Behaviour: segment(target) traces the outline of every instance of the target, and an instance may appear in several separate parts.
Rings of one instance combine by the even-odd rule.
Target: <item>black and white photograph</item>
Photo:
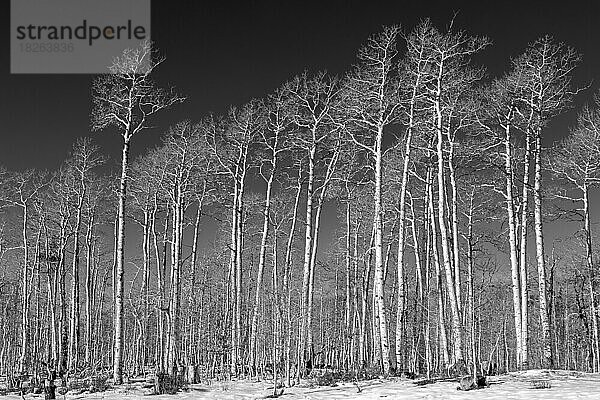
[[[0,74],[0,399],[29,400],[250,399],[326,400],[421,399],[600,399],[600,2],[593,0],[558,1],[272,0],[2,0],[2,58]]]

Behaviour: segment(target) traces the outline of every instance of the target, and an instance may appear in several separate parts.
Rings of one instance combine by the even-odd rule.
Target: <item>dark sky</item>
[[[428,16],[440,27],[446,26],[456,11],[455,25],[473,34],[488,36],[494,43],[476,60],[486,66],[491,75],[502,73],[511,57],[519,54],[528,43],[547,33],[579,50],[585,57],[575,80],[582,85],[593,80],[592,88],[578,98],[578,103],[589,101],[598,84],[600,69],[600,6],[597,0],[550,2],[538,1],[475,1],[471,2],[397,1],[383,2],[350,0],[320,1],[152,1],[152,38],[168,59],[157,75],[159,82],[172,84],[189,97],[185,103],[162,115],[155,123],[156,128],[134,142],[134,154],[157,142],[159,135],[168,125],[181,119],[198,119],[209,112],[222,113],[232,104],[240,104],[254,97],[264,96],[286,80],[305,69],[315,71],[324,69],[340,75],[354,62],[356,51],[369,35],[379,30],[382,25],[396,23],[409,29]],[[91,133],[89,127],[91,75],[10,75],[9,70],[9,1],[2,1],[5,34],[2,39],[3,59],[0,65],[0,117],[1,121],[0,164],[10,169],[39,168],[55,169],[64,159],[76,137],[92,135],[114,162],[119,158],[119,137],[113,132]],[[561,118],[554,126],[553,136],[558,137],[575,121],[572,113]]]

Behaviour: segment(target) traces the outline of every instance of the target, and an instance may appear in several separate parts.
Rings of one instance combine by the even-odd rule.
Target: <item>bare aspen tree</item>
[[[523,173],[522,178],[521,211],[519,229],[520,229],[519,236],[519,270],[521,298],[521,354],[520,361],[522,369],[527,369],[529,360],[528,341],[529,326],[528,319],[528,300],[529,294],[527,276],[527,247],[528,233],[530,178],[531,148],[531,140],[528,134],[525,134],[525,151],[523,157]]]
[[[200,235],[202,228],[201,222],[202,222],[206,208],[212,205],[215,198],[215,184],[216,180],[212,175],[215,171],[215,166],[213,157],[208,146],[205,146],[205,131],[201,128],[199,134],[203,137],[195,151],[202,153],[198,161],[198,166],[192,177],[192,182],[191,197],[195,200],[197,208],[194,225],[192,249],[190,254],[191,260],[191,278],[188,302],[188,306],[191,310],[188,317],[189,325],[191,325],[191,340],[195,340],[198,336],[202,324],[204,309],[204,295],[208,268],[200,264],[199,256],[201,239]],[[187,365],[199,362],[199,351],[196,345],[193,354],[194,360]],[[203,275],[199,282],[197,276],[200,271]],[[200,321],[197,321],[197,316]]]
[[[292,325],[291,316],[291,293],[285,293],[291,289],[285,285],[290,281],[285,277],[291,273],[291,259],[289,264],[290,269],[281,271],[280,264],[281,254],[284,261],[287,256],[288,246],[279,246],[280,240],[285,234],[289,235],[286,242],[294,236],[292,231],[286,232],[286,226],[294,225],[294,221],[289,222],[297,211],[297,203],[299,199],[298,191],[294,192],[294,186],[287,188],[287,179],[282,166],[280,166],[278,181],[285,185],[282,191],[274,192],[271,201],[271,214],[269,222],[272,226],[272,249],[273,275],[272,290],[276,302],[273,306],[279,326],[274,339],[278,348],[277,357],[283,361],[282,365],[285,372],[280,375],[281,379],[285,379],[286,385],[291,385],[291,356]],[[280,285],[279,280],[282,274],[285,282]]]
[[[500,153],[499,157],[503,158],[503,168],[505,177],[504,191],[498,190],[505,199],[508,222],[508,236],[513,298],[515,335],[516,341],[516,360],[519,367],[523,365],[526,359],[526,347],[524,343],[523,326],[524,321],[523,314],[528,315],[522,308],[528,304],[521,297],[527,293],[520,287],[526,284],[526,276],[521,277],[522,272],[519,266],[519,250],[518,246],[519,242],[517,235],[519,226],[519,218],[516,210],[518,197],[515,193],[516,179],[515,167],[516,163],[515,147],[517,143],[515,137],[518,130],[522,128],[519,118],[518,106],[520,108],[519,97],[520,91],[523,91],[523,76],[519,70],[510,73],[501,79],[495,80],[484,94],[485,98],[483,106],[479,108],[478,113],[484,114],[478,120],[479,124],[484,130],[487,135],[482,147],[485,151],[497,147]],[[521,205],[526,207],[526,202]]]
[[[71,179],[68,167],[63,166],[54,176],[49,188],[50,196],[48,207],[49,217],[52,221],[54,239],[51,244],[47,255],[55,263],[54,270],[53,295],[49,300],[52,304],[54,310],[58,301],[58,312],[52,316],[56,324],[53,332],[54,354],[54,367],[61,373],[66,373],[68,361],[67,357],[69,325],[67,319],[66,284],[65,280],[67,257],[67,248],[72,231],[73,197]]]
[[[455,280],[456,273],[453,267],[452,251],[456,252],[455,246],[451,249],[449,238],[451,237],[448,225],[447,201],[446,164],[453,162],[446,157],[446,153],[452,154],[456,130],[460,128],[464,114],[459,108],[463,106],[462,99],[475,82],[481,78],[481,72],[468,67],[470,57],[485,48],[489,43],[486,38],[468,36],[463,32],[454,32],[440,33],[425,20],[426,33],[422,39],[432,66],[428,71],[429,79],[427,86],[427,101],[430,107],[437,162],[437,182],[438,208],[437,213],[442,253],[442,260],[445,273],[452,320],[452,340],[453,352],[452,359],[455,364],[464,363],[462,339],[462,327],[458,296],[460,292],[456,287],[460,281]],[[452,202],[454,202],[456,190],[451,176]],[[448,207],[451,214],[453,207]]]
[[[344,205],[344,222],[345,228],[344,232],[345,282],[344,317],[344,324],[342,330],[344,350],[343,364],[347,369],[356,365],[356,328],[357,298],[353,294],[357,289],[355,265],[356,261],[354,251],[356,250],[354,246],[356,230],[355,225],[356,202],[358,189],[365,184],[365,169],[361,163],[360,151],[349,142],[347,146],[343,146],[338,162],[341,166],[337,172],[339,178],[332,183],[337,191],[344,194],[341,200]]]
[[[83,221],[86,204],[85,203],[93,175],[93,170],[104,162],[98,152],[98,148],[88,139],[80,139],[75,143],[71,157],[67,164],[69,169],[70,181],[70,185],[69,189],[73,191],[75,220],[73,230],[73,242],[71,294],[71,305],[69,339],[69,345],[68,352],[69,356],[68,365],[69,370],[77,366],[79,360],[80,336],[80,257],[81,243],[80,238],[83,228]]]
[[[123,140],[120,183],[118,194],[119,199],[116,256],[116,278],[117,285],[115,299],[115,342],[113,362],[113,377],[116,384],[122,384],[123,350],[123,320],[124,316],[123,305],[124,285],[123,281],[124,271],[125,213],[128,177],[129,158],[131,139],[145,129],[149,128],[149,119],[157,113],[184,99],[170,89],[166,90],[157,86],[150,77],[152,73],[165,59],[161,57],[154,57],[151,43],[146,41],[138,48],[125,50],[121,56],[115,58],[109,69],[110,73],[100,76],[94,80],[92,87],[92,95],[93,107],[91,117],[91,125],[94,130],[102,130],[109,127],[116,127]]]
[[[593,369],[594,373],[600,371],[600,342],[598,322],[596,292],[596,276],[593,255],[592,234],[590,212],[590,190],[600,184],[600,95],[595,95],[596,108],[585,107],[578,116],[578,122],[576,127],[567,138],[562,141],[549,157],[549,167],[555,177],[566,183],[566,187],[554,195],[560,198],[566,200],[580,203],[583,216],[583,225],[586,262],[589,275],[589,288],[594,352]]]
[[[258,101],[252,101],[240,108],[231,108],[227,120],[220,122],[216,121],[210,126],[207,138],[210,147],[220,168],[233,186],[232,201],[230,260],[233,301],[232,309],[230,373],[237,375],[237,367],[241,360],[242,280],[242,241],[243,237],[242,224],[244,205],[244,196],[248,171],[257,162],[250,148],[258,141],[260,133],[264,127],[264,115],[262,111],[262,104]]]
[[[19,332],[20,338],[20,350],[18,360],[18,372],[21,374],[26,373],[30,362],[30,353],[32,349],[30,326],[30,310],[31,282],[33,275],[33,267],[30,255],[29,242],[30,237],[29,235],[32,215],[35,210],[34,203],[42,190],[48,184],[42,174],[33,170],[28,170],[7,176],[8,182],[7,186],[9,191],[2,200],[9,205],[18,209],[21,215],[21,233],[21,248],[23,252],[23,256],[21,270],[21,319]]]
[[[171,209],[172,221],[172,254],[170,275],[171,281],[170,285],[169,328],[167,359],[168,373],[176,374],[176,364],[180,359],[179,355],[181,335],[181,281],[183,262],[183,238],[186,206],[195,187],[195,178],[201,163],[206,155],[204,144],[204,137],[200,134],[201,130],[200,125],[193,125],[187,120],[176,125],[169,130],[164,140],[163,152],[166,156],[165,161],[166,172],[163,186]]]
[[[307,175],[306,210],[303,273],[301,296],[301,311],[300,333],[298,353],[297,381],[303,374],[307,352],[306,345],[311,334],[309,323],[309,315],[312,311],[309,307],[309,296],[311,292],[311,265],[313,242],[313,206],[317,169],[323,156],[323,152],[327,153],[327,148],[335,128],[332,122],[332,118],[339,91],[337,80],[329,77],[322,72],[311,78],[305,73],[290,82],[290,90],[293,100],[294,107],[296,111],[293,120],[298,130],[294,146],[306,154]]]
[[[295,192],[288,237],[285,248],[285,262],[283,275],[282,292],[283,298],[286,303],[287,308],[286,316],[287,328],[285,348],[286,350],[286,385],[291,387],[292,347],[292,311],[291,306],[292,298],[290,282],[292,273],[292,261],[293,245],[296,232],[296,226],[298,219],[300,202],[302,193],[303,177],[302,160],[295,160],[297,163],[297,173],[295,181],[291,186]]]
[[[521,99],[525,107],[525,115],[528,110],[533,118],[531,123],[527,125],[527,140],[531,140],[533,144],[534,172],[534,185],[533,189],[536,253],[538,276],[539,306],[543,348],[543,366],[550,369],[553,365],[553,361],[550,324],[547,301],[546,263],[544,249],[542,205],[542,139],[544,128],[550,119],[565,110],[569,105],[575,93],[571,87],[572,73],[579,62],[579,55],[572,49],[560,43],[556,43],[547,35],[530,45],[526,52],[515,61],[515,68],[521,70],[526,80],[526,86]]]
[[[90,181],[85,202],[85,214],[86,222],[85,247],[86,272],[85,283],[85,310],[86,314],[85,325],[85,348],[84,359],[85,365],[91,365],[94,360],[94,349],[96,344],[99,340],[93,333],[95,328],[99,323],[94,317],[96,310],[96,304],[95,299],[98,286],[98,276],[100,267],[98,264],[96,254],[99,250],[102,244],[98,237],[98,226],[102,224],[105,220],[103,213],[106,211],[103,207],[107,201],[107,192],[105,188],[106,180],[98,175],[95,175]]]
[[[402,362],[403,358],[402,331],[406,295],[403,282],[404,271],[405,223],[407,190],[409,183],[409,170],[413,145],[413,138],[420,120],[419,115],[423,107],[422,100],[424,85],[425,73],[428,63],[424,46],[425,42],[418,37],[427,32],[423,30],[424,26],[420,26],[409,35],[403,36],[407,46],[407,53],[404,59],[400,62],[401,100],[404,106],[400,109],[403,113],[402,121],[406,128],[404,138],[404,147],[402,167],[400,174],[401,178],[399,200],[397,259],[397,276],[399,293],[396,316],[396,332],[395,357],[398,364],[397,368],[403,367]]]
[[[468,349],[469,357],[473,365],[477,366],[476,308],[475,304],[476,276],[476,268],[479,257],[484,250],[487,238],[487,225],[496,211],[493,205],[497,202],[497,197],[491,196],[486,187],[489,170],[484,174],[477,170],[478,167],[472,167],[469,172],[461,176],[458,183],[461,189],[460,204],[461,214],[465,219],[466,229],[461,234],[466,243],[467,285],[467,306],[465,310],[468,315],[465,319],[468,326],[469,345]],[[472,165],[480,166],[483,160],[479,139],[476,143],[471,142],[466,144],[461,152],[460,157],[476,161]],[[513,298],[513,308],[520,318],[520,296],[515,303]],[[512,276],[513,269],[518,269],[518,265],[511,264],[511,281],[514,286],[514,280]],[[478,368],[474,367],[471,373],[476,380]],[[516,251],[516,247],[510,246],[510,251]],[[515,330],[516,335],[520,335],[520,330]],[[517,294],[521,293],[517,289]],[[513,287],[513,296],[515,292]]]
[[[154,204],[154,198],[157,188],[152,160],[152,153],[151,153],[132,164],[131,169],[131,180],[132,184],[129,191],[133,203],[131,208],[130,215],[131,219],[140,225],[142,229],[141,245],[142,251],[142,270],[143,275],[142,279],[141,296],[143,304],[142,317],[142,332],[140,332],[142,337],[141,354],[136,361],[136,368],[145,364],[146,354],[148,347],[148,322],[149,316],[150,265],[151,257],[150,232],[153,224],[152,215],[152,211]],[[141,212],[141,216],[137,215]]]
[[[391,359],[388,335],[388,321],[384,289],[383,227],[382,188],[382,162],[385,149],[383,143],[385,127],[399,120],[402,105],[400,98],[398,77],[394,74],[397,52],[396,46],[400,30],[397,26],[383,28],[383,32],[371,37],[358,53],[359,63],[347,77],[344,86],[345,91],[344,104],[351,125],[348,128],[350,138],[360,149],[366,152],[368,158],[373,162],[374,198],[375,260],[374,293],[379,323],[378,330],[381,348],[384,374],[389,374],[391,365],[395,367],[395,357]]]
[[[322,217],[322,213],[325,200],[331,197],[329,193],[329,187],[337,172],[338,162],[341,150],[341,141],[339,136],[328,145],[327,151],[330,153],[322,158],[325,170],[322,174],[322,179],[319,185],[315,185],[314,194],[318,193],[316,200],[316,206],[314,222],[313,221],[314,229],[312,235],[309,266],[309,279],[307,303],[308,314],[307,315],[307,326],[309,329],[309,334],[307,338],[307,346],[313,354],[312,321],[312,314],[314,295],[314,288],[315,270],[317,262],[317,256],[319,235]]]
[[[128,193],[133,203],[128,216],[142,228],[141,246],[142,252],[142,269],[143,273],[140,297],[143,304],[142,314],[150,317],[154,314],[156,318],[156,336],[154,350],[154,358],[159,372],[164,372],[169,370],[167,363],[165,328],[166,315],[168,310],[166,273],[167,259],[167,247],[166,236],[169,231],[169,222],[171,218],[169,203],[170,195],[168,191],[171,186],[167,180],[167,174],[172,172],[170,153],[163,139],[163,147],[152,150],[132,164],[130,174],[132,185]],[[148,333],[151,329],[149,320],[142,323],[143,345],[140,363],[153,350],[149,340]],[[155,265],[156,281],[155,289],[151,284],[152,269],[151,265],[153,261]],[[160,225],[163,211],[165,224],[161,236]],[[152,300],[152,293],[156,290],[156,297]]]
[[[292,123],[293,112],[288,90],[283,87],[270,96],[265,107],[266,119],[266,129],[260,130],[260,139],[265,155],[259,168],[259,174],[266,183],[262,233],[260,246],[255,296],[250,329],[250,366],[255,372],[256,366],[256,350],[258,315],[262,282],[265,265],[270,224],[271,200],[276,175],[278,171],[280,159],[289,149],[289,129]],[[274,273],[273,279],[277,280]]]
[[[417,220],[416,203],[410,191],[408,192],[410,213],[409,219],[411,231],[412,242],[415,260],[418,295],[417,301],[418,309],[414,311],[418,312],[417,322],[421,330],[425,349],[425,361],[427,374],[429,374],[431,369],[431,364],[430,354],[431,350],[430,339],[427,330],[422,328],[429,325],[428,315],[429,311],[428,305],[424,305],[429,302],[425,297],[425,288],[428,287],[428,270],[423,271],[422,246],[419,240],[420,232],[417,226],[418,222]],[[412,370],[419,370],[418,365]]]
[[[427,238],[430,242],[431,252],[433,256],[433,262],[435,266],[436,285],[437,291],[438,321],[439,353],[442,357],[444,363],[440,369],[446,368],[450,363],[450,359],[444,313],[443,279],[441,273],[441,265],[437,237],[436,216],[434,204],[433,191],[433,173],[430,171],[434,168],[428,168],[427,177],[427,193],[426,197],[428,201],[428,209],[430,229],[430,237]],[[451,287],[448,291],[452,293]]]

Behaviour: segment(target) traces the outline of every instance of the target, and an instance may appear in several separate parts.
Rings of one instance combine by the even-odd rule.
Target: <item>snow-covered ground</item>
[[[600,399],[600,374],[589,374],[567,371],[553,371],[531,370],[531,371],[515,373],[490,378],[491,385],[487,388],[465,392],[456,390],[457,382],[440,382],[418,386],[413,381],[401,379],[364,381],[360,383],[360,393],[355,385],[350,383],[340,384],[334,387],[297,387],[286,389],[281,399],[312,399],[316,400],[323,399],[339,400],[356,399],[435,399],[478,399],[493,400],[516,399],[551,399]],[[193,385],[190,391],[176,395],[151,396],[150,399],[163,400],[213,399],[226,400],[249,399],[267,399],[272,392],[272,385],[267,382],[256,383],[245,381],[233,381],[228,383],[216,382],[211,385]],[[119,399],[132,400],[146,397],[147,393],[132,387],[101,393],[57,396],[58,399],[80,399],[89,400],[96,399],[115,400]],[[549,381],[552,387],[545,389],[533,389],[532,381]],[[43,395],[30,395],[25,395],[26,399],[43,399]],[[7,399],[21,399],[21,396],[8,396]]]

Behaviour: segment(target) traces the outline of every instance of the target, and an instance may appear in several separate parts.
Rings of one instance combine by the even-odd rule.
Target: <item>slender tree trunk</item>
[[[524,157],[524,167],[523,184],[521,205],[520,242],[519,273],[520,279],[521,301],[521,326],[522,330],[521,337],[521,363],[520,368],[524,370],[528,370],[528,295],[527,272],[527,249],[528,215],[529,182],[531,151],[531,139],[526,135],[526,149]]]
[[[235,301],[237,293],[235,282],[238,246],[237,245],[237,233],[238,225],[237,221],[238,217],[238,204],[239,188],[237,180],[234,180],[234,191],[232,201],[231,243],[230,246],[230,268],[232,280],[232,291],[231,298],[234,300],[232,310],[231,336],[230,355],[230,371],[234,376],[236,373],[236,365],[237,353],[236,342],[237,344],[236,333],[237,333],[235,324],[237,308],[235,306]]]
[[[177,364],[179,360],[180,324],[181,282],[180,283],[181,271],[181,258],[182,236],[183,230],[182,226],[183,220],[184,199],[181,186],[178,184],[175,188],[173,211],[173,245],[172,252],[173,256],[171,272],[171,294],[170,315],[169,338],[168,365],[169,374],[175,375],[177,372]]]
[[[43,356],[41,345],[42,327],[42,318],[41,320],[42,307],[40,299],[41,295],[41,261],[40,263],[41,250],[42,224],[43,216],[40,214],[38,223],[35,248],[32,279],[31,280],[30,285],[33,289],[34,285],[33,281],[35,278],[35,321],[32,358],[33,372],[33,376],[37,377],[39,373],[38,366]]]
[[[265,203],[263,211],[263,225],[259,255],[259,259],[256,283],[256,287],[254,303],[252,314],[250,341],[250,367],[254,374],[256,371],[256,346],[257,338],[258,316],[258,308],[260,301],[261,288],[264,271],[267,247],[267,243],[269,232],[269,225],[272,189],[275,172],[273,169],[268,179],[265,197]]]
[[[86,308],[86,327],[85,333],[86,337],[85,358],[85,363],[87,366],[91,365],[92,359],[92,353],[93,345],[92,341],[93,333],[93,315],[94,283],[94,269],[95,269],[93,261],[93,241],[95,218],[95,210],[91,210],[89,216],[86,237],[86,278],[85,282]]]
[[[164,277],[159,247],[157,225],[156,221],[158,209],[158,195],[155,193],[154,202],[151,218],[152,231],[157,277],[157,287],[159,302],[156,312],[157,312],[157,317],[156,321],[157,325],[156,356],[156,360],[159,372],[164,372],[165,361],[164,352],[164,326],[163,313],[165,289],[164,288]],[[168,211],[165,220],[165,233],[168,229],[168,222],[169,218]],[[163,249],[165,249],[166,241],[163,241]],[[166,260],[166,250],[164,250],[164,256]]]
[[[462,352],[462,331],[460,315],[453,276],[448,239],[448,231],[446,223],[445,209],[446,197],[443,148],[443,119],[440,102],[441,88],[438,86],[438,96],[435,103],[436,113],[437,149],[437,166],[438,196],[438,220],[440,228],[440,239],[444,266],[452,319],[453,362],[457,363],[464,360]]]
[[[375,290],[373,290],[371,302],[372,316],[371,325],[372,337],[371,335],[372,343],[372,366],[376,368],[381,371],[383,370],[383,363],[381,342],[380,331],[380,324],[379,311],[376,297]],[[372,253],[370,254],[369,259],[370,265],[373,261]]]
[[[149,198],[147,196],[143,211],[144,218],[143,225],[142,246],[143,268],[143,280],[141,293],[143,298],[143,313],[141,325],[142,333],[141,331],[142,339],[140,361],[142,368],[147,362],[147,356],[149,348],[149,318],[150,296],[149,283],[150,285],[150,241],[151,217],[151,211],[149,207]]]
[[[272,284],[274,301],[272,307],[273,335],[272,347],[273,383],[273,395],[277,397],[278,384],[279,378],[277,373],[278,371],[279,358],[278,349],[280,346],[280,337],[281,319],[282,313],[280,307],[278,280],[277,244],[277,232],[275,230],[273,240],[273,259],[272,280]]]
[[[240,186],[237,203],[237,215],[236,244],[237,248],[236,252],[235,275],[235,308],[236,310],[234,324],[234,328],[236,332],[235,337],[235,354],[236,356],[234,361],[236,365],[241,364],[242,360],[242,351],[241,347],[242,335],[242,328],[241,324],[242,320],[242,264],[243,238],[243,224],[244,210],[243,206],[245,186],[246,166],[244,160],[244,165],[240,179]],[[238,371],[236,371],[237,376]]]
[[[360,330],[359,347],[361,367],[366,367],[367,359],[367,325],[366,327],[368,305],[369,285],[372,266],[371,257],[375,234],[374,224],[371,231],[371,236],[369,244],[369,260],[362,262],[365,266],[363,271],[361,305],[361,317]],[[373,318],[375,315],[375,310],[373,310]]]
[[[56,275],[57,265],[53,266],[54,260],[48,260],[47,263],[48,272],[47,283],[47,288],[48,302],[47,309],[50,314],[48,339],[49,343],[49,354],[48,359],[51,360],[54,367],[58,358],[58,341],[56,306],[56,289],[57,273]],[[47,256],[51,254],[47,227],[44,221],[45,237],[45,252]]]
[[[406,296],[404,290],[404,268],[405,220],[406,195],[409,182],[409,170],[412,145],[412,138],[414,125],[417,91],[420,85],[421,74],[417,73],[416,81],[413,86],[412,94],[409,109],[408,123],[405,144],[405,148],[400,191],[399,218],[398,222],[399,228],[397,258],[397,271],[398,299],[396,314],[396,341],[395,346],[396,362],[400,363],[402,359],[402,335],[401,335],[403,323],[402,317],[404,314]],[[397,369],[404,367],[397,365]]]
[[[70,354],[68,365],[69,370],[77,367],[79,351],[80,327],[80,309],[79,294],[80,290],[79,267],[79,263],[80,243],[79,238],[81,229],[82,219],[83,203],[86,191],[85,185],[82,178],[81,187],[82,191],[79,196],[76,213],[76,218],[74,234],[72,269],[72,273],[71,314],[71,321],[68,353]]]
[[[547,301],[546,277],[543,230],[541,188],[541,136],[539,131],[535,139],[535,167],[534,190],[534,206],[535,224],[536,250],[538,273],[539,305],[542,340],[542,364],[543,368],[553,368],[553,362],[550,326]]]
[[[124,322],[124,310],[123,306],[124,298],[124,264],[125,226],[125,208],[127,188],[129,148],[129,137],[125,136],[122,152],[122,163],[118,204],[118,218],[117,237],[116,260],[116,286],[115,291],[114,342],[113,373],[114,384],[121,385],[123,381],[123,350],[124,330],[123,326]]]
[[[364,364],[364,360],[362,357],[362,336],[361,313],[359,309],[359,274],[358,251],[358,233],[360,229],[360,222],[357,215],[355,223],[353,237],[353,250],[352,260],[354,268],[353,301],[355,310],[353,328],[353,353],[356,357],[354,365],[356,367],[362,368]]]
[[[202,299],[204,291],[204,283],[200,292],[200,321],[195,320],[198,314],[197,287],[196,281],[197,268],[198,248],[200,232],[200,225],[201,221],[204,197],[206,192],[206,181],[204,181],[201,195],[197,197],[198,203],[198,207],[195,220],[194,227],[193,239],[191,257],[191,262],[192,266],[191,271],[191,287],[188,306],[192,309],[189,315],[189,320],[191,340],[195,341],[197,339],[198,327],[202,325]],[[195,356],[194,364],[198,363],[198,347],[193,345],[193,356]]]
[[[450,199],[452,227],[452,244],[454,281],[455,293],[456,291],[457,306],[459,313],[462,312],[462,305],[460,271],[460,255],[459,242],[458,219],[458,207],[456,175],[454,164],[454,142],[451,140],[448,160],[450,184],[451,186],[451,199]],[[448,134],[448,138],[450,139],[450,135]]]
[[[309,359],[313,365],[315,361],[313,358],[314,354],[313,335],[313,317],[312,313],[314,300],[314,285],[316,261],[317,248],[323,200],[321,195],[317,202],[317,206],[313,223],[314,229],[312,237],[312,245],[310,263],[309,283],[308,287],[307,306],[307,338],[306,345]]]
[[[433,192],[431,188],[431,181],[428,179],[429,203],[429,218],[431,226],[431,244],[434,262],[436,270],[437,300],[438,299],[438,327],[440,343],[439,344],[444,364],[444,368],[448,367],[450,363],[450,357],[448,348],[444,314],[443,292],[443,282],[441,273],[439,251],[437,245],[437,229],[435,221],[435,211],[433,203]],[[452,294],[454,291],[451,286],[448,291]]]
[[[346,181],[346,189],[347,193],[346,204],[346,233],[346,250],[346,257],[345,292],[344,329],[343,328],[344,342],[344,352],[345,350],[344,365],[345,369],[348,370],[351,364],[353,364],[352,343],[352,315],[351,290],[352,272],[351,234],[352,230],[351,221],[351,200]]]
[[[584,225],[586,244],[586,258],[589,275],[589,284],[590,300],[591,314],[593,333],[593,347],[595,347],[595,355],[593,372],[600,372],[600,343],[597,311],[596,313],[597,306],[595,296],[595,289],[594,285],[595,279],[595,275],[593,259],[593,255],[592,236],[590,219],[589,198],[589,192],[587,184],[585,184],[583,190]]]
[[[22,305],[21,309],[22,313],[21,330],[21,353],[19,359],[19,370],[20,374],[24,374],[26,372],[28,365],[29,333],[29,265],[28,238],[27,233],[29,213],[28,205],[25,201],[22,205],[22,210],[23,214],[22,219],[22,242],[24,258],[23,260],[22,279]]]
[[[289,283],[291,277],[292,257],[293,242],[295,235],[296,227],[296,223],[298,219],[299,204],[302,190],[302,169],[300,164],[298,171],[297,187],[293,211],[291,224],[285,251],[285,261],[283,277],[283,295],[287,297],[285,301],[287,305],[287,316],[286,320],[287,326],[286,351],[286,385],[291,387],[291,343],[292,337],[291,294]]]
[[[508,217],[511,272],[514,313],[515,332],[516,342],[516,351],[517,365],[521,365],[522,355],[522,333],[523,329],[521,325],[522,321],[521,308],[522,308],[521,297],[521,292],[518,260],[517,253],[517,247],[516,232],[517,222],[514,209],[513,182],[514,177],[512,165],[511,125],[507,123],[505,130],[506,134],[504,143],[505,145],[505,164],[506,186],[506,204]]]
[[[67,237],[65,236],[62,240],[60,251],[59,272],[59,289],[60,311],[59,332],[60,330],[60,350],[58,372],[59,370],[59,375],[67,372],[68,342],[69,327],[67,318],[66,281],[65,283],[66,269],[66,255]]]
[[[423,263],[421,255],[421,246],[418,239],[418,232],[416,222],[416,216],[414,200],[411,194],[410,204],[411,214],[411,228],[416,270],[417,286],[417,290],[418,296],[416,302],[417,306],[415,311],[416,329],[421,329],[425,323],[429,323],[425,318],[426,313],[428,313],[428,307],[425,307],[425,300],[424,296],[425,290],[425,283],[423,275]],[[430,363],[428,358],[429,354],[429,338],[422,329],[421,331],[422,332],[425,349],[426,364]],[[421,368],[413,368],[414,373],[421,371]],[[414,351],[417,353],[418,349]]]
[[[310,260],[307,308],[307,345],[310,356],[310,360],[314,363],[313,356],[314,352],[313,343],[312,314],[314,295],[314,285],[316,262],[316,257],[317,253],[322,210],[325,200],[325,196],[337,162],[338,153],[336,152],[331,158],[328,163],[323,183],[320,189],[315,215],[313,223],[312,246],[310,253]]]
[[[387,376],[390,372],[390,356],[387,326],[387,311],[385,305],[384,289],[385,281],[382,248],[383,244],[382,201],[382,196],[381,192],[382,188],[382,144],[383,128],[381,127],[377,135],[375,153],[375,187],[374,204],[375,244],[374,295],[377,308],[377,313],[379,320],[379,331],[383,364],[383,373]]]
[[[474,292],[474,259],[473,236],[473,221],[474,199],[474,195],[475,189],[472,190],[471,195],[469,211],[467,217],[468,221],[467,234],[467,259],[468,291],[468,305],[469,319],[470,341],[470,346],[472,362],[472,374],[475,382],[477,379],[477,366],[475,335],[475,315]],[[520,308],[520,304],[515,304],[516,307]],[[517,330],[517,335],[520,335],[520,330]]]
[[[300,164],[298,172],[297,186],[293,210],[290,229],[286,245],[285,260],[283,279],[283,291],[285,295],[287,295],[289,286],[289,280],[291,272],[293,243],[295,236],[296,228],[296,224],[298,220],[299,205],[302,191],[302,169]]]
[[[310,278],[310,264],[312,244],[312,220],[314,168],[314,159],[316,150],[313,146],[309,152],[308,163],[308,178],[306,200],[305,243],[304,256],[303,275],[301,299],[301,314],[300,337],[297,374],[297,382],[299,382],[305,368],[306,350],[306,345],[308,333],[308,314],[310,311],[308,308],[308,302]]]
[[[431,233],[430,231],[432,227],[430,223],[431,219],[431,215],[429,215],[429,205],[431,201],[429,197],[431,193],[430,186],[430,172],[428,171],[425,189],[423,199],[423,225],[425,248],[425,258],[424,262],[425,266],[425,274],[424,279],[426,292],[424,301],[425,307],[425,316],[423,320],[423,326],[425,346],[426,369],[427,377],[430,378],[433,368],[433,352],[431,344],[431,306],[430,302],[431,298],[431,284],[430,280],[431,260]]]

